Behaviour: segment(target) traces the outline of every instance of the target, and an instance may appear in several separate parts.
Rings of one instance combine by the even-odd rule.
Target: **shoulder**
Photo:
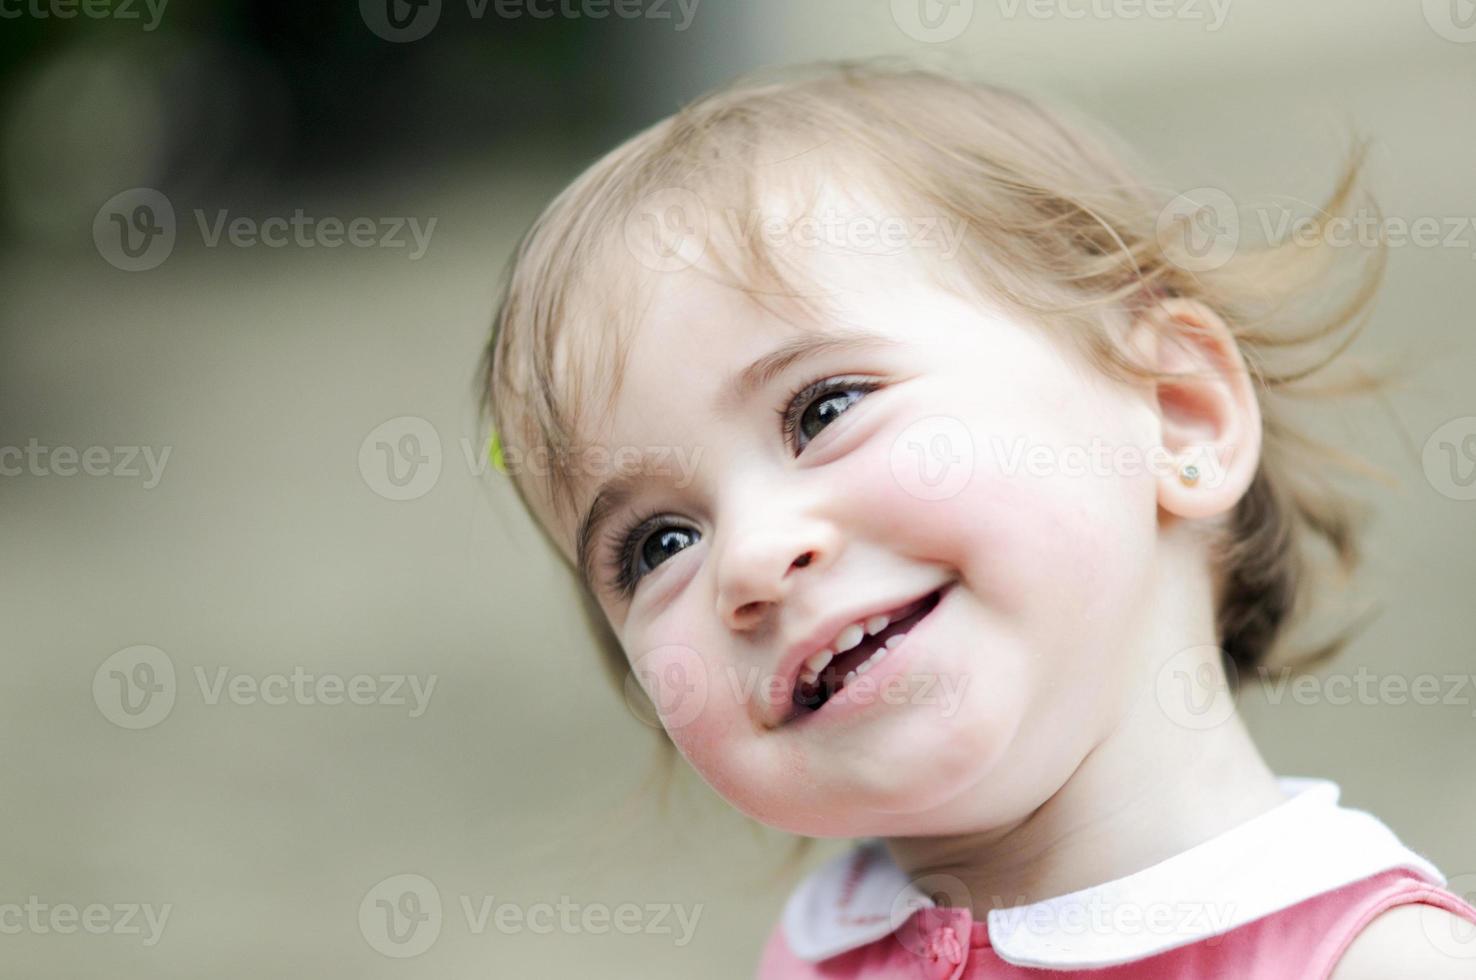
[[[1330,975],[1329,980],[1382,980],[1397,976],[1416,976],[1426,980],[1473,980],[1476,976],[1476,940],[1471,937],[1472,923],[1446,909],[1428,904],[1405,904],[1391,908],[1379,915],[1356,935]],[[1443,944],[1437,942],[1443,935],[1451,940]]]

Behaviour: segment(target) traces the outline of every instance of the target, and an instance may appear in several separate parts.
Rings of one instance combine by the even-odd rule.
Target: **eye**
[[[866,379],[829,378],[813,382],[794,392],[779,413],[786,444],[793,444],[796,455],[829,424],[867,394],[881,386],[879,382]]]
[[[637,585],[646,574],[668,559],[701,539],[701,533],[669,516],[657,514],[637,520],[625,530],[617,530],[612,536],[615,542],[614,555],[610,563],[610,589],[627,600],[631,597]]]
[[[608,563],[608,588],[627,602],[645,575],[676,554],[701,540],[701,532],[673,516],[657,513],[636,520],[612,532],[609,547],[613,555]],[[793,392],[778,412],[786,445],[794,444],[796,456],[826,427],[855,403],[883,385],[879,380],[860,378],[834,377],[814,381]]]

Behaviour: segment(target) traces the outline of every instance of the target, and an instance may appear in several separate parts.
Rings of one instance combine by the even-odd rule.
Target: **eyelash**
[[[637,574],[633,569],[637,548],[643,547],[645,541],[654,531],[683,526],[671,521],[663,522],[664,514],[658,510],[648,512],[617,528],[606,539],[614,552],[608,564],[609,588],[624,600],[630,599],[644,573]],[[791,392],[777,412],[785,445],[791,445],[804,411],[822,397],[841,391],[861,391],[869,394],[882,386],[879,381],[838,376],[815,380],[801,386]]]

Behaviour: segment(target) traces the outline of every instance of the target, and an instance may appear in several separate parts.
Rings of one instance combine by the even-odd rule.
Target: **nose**
[[[797,569],[809,569],[812,575],[829,564],[838,548],[834,532],[826,522],[815,521],[801,529],[753,531],[740,534],[727,545],[718,569],[717,610],[720,619],[733,630],[749,630],[758,625],[793,590]]]

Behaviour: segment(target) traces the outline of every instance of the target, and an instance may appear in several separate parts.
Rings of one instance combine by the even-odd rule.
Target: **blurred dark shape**
[[[383,173],[413,175],[461,156],[518,153],[539,144],[575,158],[586,157],[677,105],[670,93],[696,94],[702,49],[667,21],[650,18],[498,16],[494,1],[443,0],[433,30],[411,43],[392,43],[369,29],[359,3],[266,4],[227,0],[181,3],[168,3],[152,30],[139,19],[27,17],[6,20],[0,38],[0,151],[5,159],[4,194],[8,230],[70,240],[105,198],[130,186],[152,186],[175,198],[221,200],[288,191],[297,181]],[[709,27],[724,16],[704,6],[702,16]],[[652,104],[652,91],[663,91],[670,104]]]

